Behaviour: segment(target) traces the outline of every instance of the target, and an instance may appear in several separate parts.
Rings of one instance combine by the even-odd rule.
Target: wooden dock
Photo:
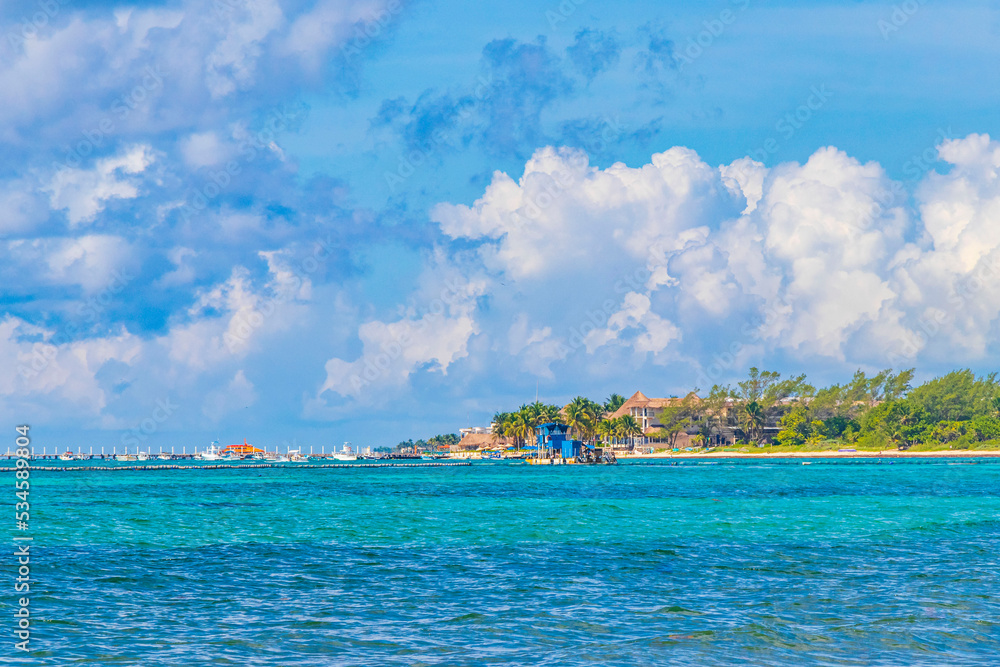
[[[467,466],[473,465],[468,461],[450,462],[404,463],[341,463],[337,464],[311,463],[282,463],[179,465],[175,464],[125,465],[103,465],[93,466],[89,465],[69,466],[32,466],[26,469],[33,473],[41,471],[64,472],[91,471],[99,472],[130,471],[198,470],[234,470],[276,468],[289,470],[308,469],[393,468],[413,468]],[[15,472],[19,468],[11,467],[0,467],[0,472]]]

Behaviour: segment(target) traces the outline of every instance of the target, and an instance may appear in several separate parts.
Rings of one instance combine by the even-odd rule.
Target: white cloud
[[[213,97],[220,97],[231,94],[239,88],[246,88],[252,85],[257,63],[263,51],[262,42],[285,23],[285,18],[276,0],[248,0],[230,12],[231,20],[224,30],[224,37],[206,59],[206,79]]]
[[[135,199],[139,193],[137,182],[127,176],[141,174],[153,162],[152,149],[147,145],[138,145],[129,148],[119,155],[98,160],[93,169],[63,168],[56,172],[46,189],[50,194],[50,205],[55,210],[65,209],[71,226],[92,222],[105,206],[105,202],[112,198]]]
[[[34,400],[58,410],[52,417],[57,418],[73,417],[83,419],[83,423],[96,424],[94,420],[107,405],[108,396],[96,375],[107,362],[116,361],[127,364],[133,361],[141,350],[141,341],[124,330],[102,338],[69,341],[63,331],[31,325],[17,317],[7,316],[0,322],[0,360],[8,371],[0,381],[0,396],[5,404]]]
[[[193,133],[181,142],[180,149],[186,163],[190,166],[196,168],[217,165],[229,159],[233,153],[232,148],[222,143],[216,133],[212,131]]]
[[[525,357],[532,345],[553,340],[592,356],[608,356],[610,348],[623,347],[655,361],[701,357],[698,340],[742,341],[767,356],[784,351],[804,359],[823,357],[855,365],[900,363],[899,349],[936,349],[940,355],[955,345],[969,355],[984,355],[1000,311],[1000,291],[982,285],[973,297],[958,297],[976,275],[1000,265],[1000,178],[1000,143],[975,135],[940,146],[941,157],[954,167],[942,176],[931,171],[919,189],[919,212],[907,208],[901,185],[890,180],[878,163],[863,163],[834,148],[821,148],[803,164],[787,163],[768,169],[746,158],[712,170],[689,149],[677,148],[653,156],[650,163],[637,168],[617,164],[603,170],[590,167],[583,155],[566,149],[540,148],[517,181],[499,171],[473,206],[439,204],[431,215],[452,238],[478,241],[478,253],[490,274],[491,320],[504,328],[485,328],[482,335],[504,340],[510,355]],[[644,278],[622,290],[622,278],[633,275],[637,266],[645,268]],[[926,322],[948,316],[952,324],[936,324],[930,336]],[[603,302],[604,324],[593,327],[601,318],[589,315]],[[572,343],[572,331],[582,332],[583,346]],[[534,364],[535,372],[544,376],[550,366]]]

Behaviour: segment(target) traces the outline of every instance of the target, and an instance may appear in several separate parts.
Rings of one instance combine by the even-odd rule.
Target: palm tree
[[[603,443],[610,444],[610,440],[615,436],[615,429],[616,427],[615,420],[602,419],[595,427],[595,433],[601,437]]]
[[[509,436],[510,423],[512,417],[511,413],[503,412],[496,412],[492,419],[492,440],[494,444],[498,443],[501,438],[505,438]]]
[[[622,438],[632,438],[643,435],[642,430],[633,416],[629,415],[624,415],[616,420],[619,424],[620,433]]]
[[[587,439],[587,436],[591,431],[594,425],[593,411],[589,405],[590,401],[583,397],[575,397],[565,408],[564,411],[566,422],[575,433],[582,439]]]
[[[561,421],[561,408],[556,405],[544,405],[541,411],[542,423],[553,423]]]
[[[762,405],[757,401],[749,401],[743,408],[741,419],[743,429],[750,441],[758,444],[762,438],[764,425],[765,425],[766,413]]]
[[[606,401],[603,407],[607,413],[613,413],[624,404],[626,399],[622,396],[614,392]]]
[[[521,406],[520,410],[512,415],[509,428],[509,435],[514,437],[520,448],[526,442],[534,438],[535,425],[531,411],[525,406]]]

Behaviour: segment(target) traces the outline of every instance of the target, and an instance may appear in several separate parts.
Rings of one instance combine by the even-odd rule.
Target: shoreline
[[[661,453],[623,457],[622,460],[670,459],[751,458],[771,459],[778,458],[964,458],[977,457],[988,458],[993,457],[1000,458],[1000,450],[949,450],[912,452],[908,451],[886,450],[881,452],[871,451],[842,452],[836,451],[801,452],[752,452],[748,453],[736,452],[713,452],[705,453],[693,452]]]

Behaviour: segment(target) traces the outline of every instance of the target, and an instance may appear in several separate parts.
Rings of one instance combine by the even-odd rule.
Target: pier
[[[32,473],[40,471],[66,472],[87,471],[103,472],[124,471],[202,470],[279,468],[288,470],[309,469],[389,468],[441,467],[468,466],[473,465],[468,461],[449,462],[403,463],[342,463],[338,464],[280,463],[181,465],[171,464],[125,465],[92,466],[88,465],[70,466],[33,466],[29,468]],[[11,467],[0,467],[0,472],[15,472],[19,468]]]

